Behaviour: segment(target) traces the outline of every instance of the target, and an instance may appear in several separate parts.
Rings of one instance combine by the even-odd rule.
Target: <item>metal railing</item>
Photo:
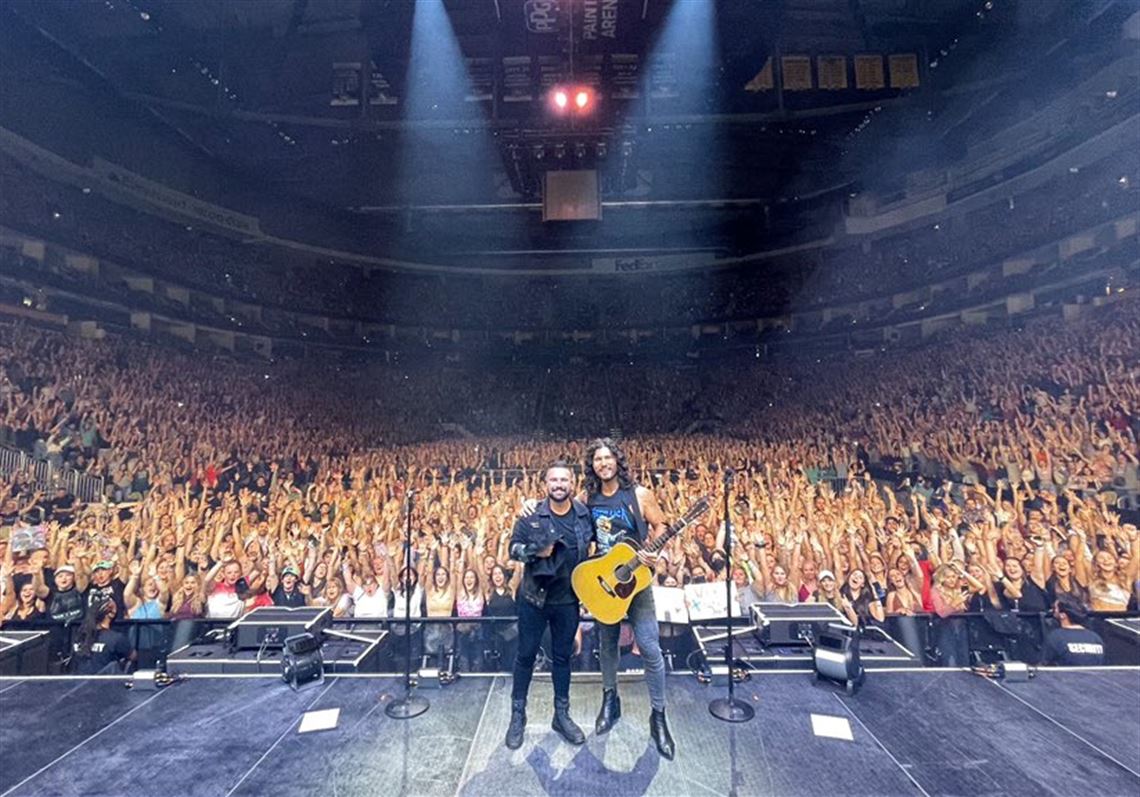
[[[48,459],[36,458],[24,451],[7,446],[0,446],[0,475],[9,476],[18,473],[25,475],[37,489],[46,491],[63,486],[80,501],[91,502],[102,500],[105,482],[103,478],[84,473],[67,466],[60,467]]]
[[[970,661],[946,661],[943,648],[958,632],[970,653],[1030,661],[1023,655],[1037,649],[1053,624],[1049,612],[1008,612],[1021,626],[1021,635],[1001,634],[992,627],[985,613],[963,613],[942,618],[928,613],[889,617],[882,623],[875,623],[915,656],[914,667],[967,666]],[[412,617],[413,640],[417,657],[436,657],[441,649],[466,659],[461,671],[509,675],[517,642],[516,617]],[[217,633],[232,624],[234,620],[201,618],[190,620],[125,620],[112,626],[126,634],[141,666],[165,661],[169,653],[188,643],[222,643]],[[1126,613],[1091,613],[1086,625],[1105,639],[1108,664],[1140,665],[1140,629],[1132,632],[1138,639],[1121,643],[1110,622],[1128,618],[1140,619],[1136,612]],[[4,624],[4,631],[46,631],[50,632],[48,674],[66,673],[79,625],[48,622],[31,623],[11,621]],[[582,643],[571,663],[578,672],[597,671],[595,627],[584,621]],[[662,646],[669,660],[684,663],[697,647],[692,633],[662,634]],[[388,630],[403,626],[403,619],[382,618],[343,618],[332,621],[333,630]],[[725,625],[725,619],[697,622],[701,626]],[[673,629],[684,631],[692,627],[687,624],[674,624]]]

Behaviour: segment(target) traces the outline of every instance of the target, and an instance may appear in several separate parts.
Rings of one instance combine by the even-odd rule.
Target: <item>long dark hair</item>
[[[863,586],[857,594],[849,587],[850,572],[845,579],[843,585],[839,588],[838,593],[850,602],[858,615],[860,624],[864,623],[870,616],[869,604],[877,599],[874,592],[871,588],[870,581],[865,571],[858,568],[851,571],[853,573],[857,571],[863,573],[864,579]]]
[[[592,440],[586,450],[585,454],[583,472],[586,492],[590,496],[601,492],[602,482],[593,469],[593,460],[597,451],[602,448],[607,448],[614,454],[617,464],[617,480],[621,488],[627,489],[633,487],[634,483],[629,471],[629,467],[625,453],[611,438],[605,437]]]
[[[77,634],[76,655],[81,658],[89,658],[92,654],[92,647],[98,640],[99,631],[103,622],[115,607],[111,598],[100,603],[89,607]]]

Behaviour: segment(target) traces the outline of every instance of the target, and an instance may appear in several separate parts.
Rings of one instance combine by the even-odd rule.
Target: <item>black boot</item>
[[[603,703],[596,719],[595,728],[596,733],[600,735],[609,731],[621,716],[621,704],[616,689],[603,689]]]
[[[660,755],[667,760],[673,760],[675,755],[675,744],[668,728],[664,710],[652,710],[650,721],[650,733]]]
[[[584,744],[586,740],[583,731],[571,718],[569,712],[569,700],[565,698],[556,698],[554,702],[554,714],[551,726],[564,740],[573,745],[579,745]]]
[[[511,704],[511,714],[510,723],[507,731],[505,743],[508,748],[512,750],[518,749],[522,745],[527,718],[526,713],[526,699],[512,699]]]

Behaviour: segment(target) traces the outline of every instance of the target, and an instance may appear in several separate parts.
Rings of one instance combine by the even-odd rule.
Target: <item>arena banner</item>
[[[806,55],[788,55],[781,58],[782,85],[785,91],[801,91],[813,89],[812,68],[811,57]]]
[[[751,92],[765,92],[773,90],[775,86],[773,62],[773,58],[769,55],[761,68],[745,86],[745,90]]]
[[[882,90],[886,87],[882,54],[858,54],[854,56],[855,78],[855,85],[858,90]]]
[[[362,82],[362,64],[358,62],[333,62],[332,67],[332,82],[330,106],[357,106],[361,104]]]
[[[247,236],[260,237],[262,232],[257,218],[236,212],[214,204],[203,201],[155,182],[108,161],[94,157],[92,171],[96,177],[104,182],[105,187],[126,197],[150,206]]]
[[[848,89],[847,60],[845,55],[822,55],[817,57],[817,64],[818,84],[820,89],[834,91]]]
[[[898,89],[916,88],[920,85],[917,55],[913,53],[893,54],[888,57],[888,62],[891,88]]]

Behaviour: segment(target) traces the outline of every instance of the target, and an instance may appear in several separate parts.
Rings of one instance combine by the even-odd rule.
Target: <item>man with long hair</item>
[[[609,437],[591,441],[586,451],[583,471],[585,475],[585,500],[594,521],[597,552],[603,554],[619,541],[627,542],[637,549],[639,560],[653,570],[658,554],[648,552],[643,545],[666,531],[665,517],[653,492],[633,482],[624,451]],[[651,704],[650,733],[661,756],[671,761],[675,755],[675,743],[669,731],[665,715],[665,666],[659,642],[659,632],[652,590],[646,588],[632,599],[627,616],[641,655]],[[609,731],[621,715],[621,705],[617,690],[617,671],[619,660],[620,623],[611,625],[598,623],[599,660],[603,677],[603,700],[595,725],[596,733],[603,734]]]

